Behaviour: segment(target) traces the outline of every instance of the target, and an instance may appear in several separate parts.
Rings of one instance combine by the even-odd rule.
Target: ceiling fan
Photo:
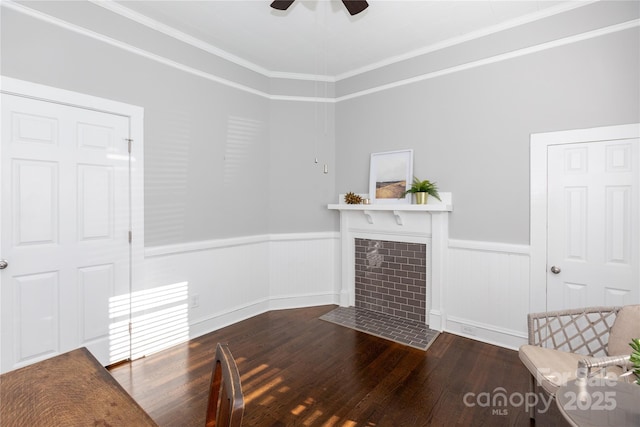
[[[368,5],[367,1],[361,0],[342,0],[343,3],[348,11],[352,16],[357,14],[361,12],[366,9]],[[272,2],[270,6],[275,9],[280,10],[287,10],[288,8],[295,0],[277,0]]]

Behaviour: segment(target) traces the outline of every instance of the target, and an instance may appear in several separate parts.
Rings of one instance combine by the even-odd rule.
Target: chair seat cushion
[[[554,395],[559,387],[576,378],[577,362],[584,359],[588,356],[530,345],[522,345],[519,350],[519,357],[538,383],[550,394]]]

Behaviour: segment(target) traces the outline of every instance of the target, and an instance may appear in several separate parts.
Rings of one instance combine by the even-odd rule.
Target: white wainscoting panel
[[[340,282],[340,266],[339,261],[340,246],[339,233],[317,233],[272,235],[269,248],[270,256],[269,281],[270,285],[269,292],[270,308],[275,309],[332,304],[339,304]]]
[[[527,324],[526,317],[529,310],[529,246],[471,241],[449,240],[449,282],[445,289],[446,324],[445,331],[509,348],[516,349],[527,341]]]
[[[188,337],[193,338],[270,310],[340,303],[342,253],[338,232],[324,232],[254,236],[151,248],[147,248],[145,263],[145,286],[150,290],[180,284],[186,286],[188,294],[187,311]],[[449,240],[448,280],[444,287],[443,322],[445,331],[513,349],[526,342],[526,316],[529,310],[529,246]]]
[[[268,240],[239,244],[229,241],[227,246],[220,246],[218,242],[212,242],[209,249],[192,250],[187,246],[175,245],[170,252],[167,247],[163,247],[163,255],[147,256],[145,260],[145,286],[150,292],[156,288],[180,284],[186,287],[188,298],[187,322],[189,329],[189,339],[198,336],[266,311],[268,298],[269,257]]]
[[[151,296],[153,289],[180,284],[187,287],[188,297],[187,320],[189,338],[193,338],[273,309],[281,309],[338,303],[340,285],[339,234],[332,232],[254,236],[166,246],[146,249],[145,268],[145,286]]]

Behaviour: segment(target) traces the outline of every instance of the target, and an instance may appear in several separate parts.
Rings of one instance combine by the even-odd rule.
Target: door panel
[[[606,218],[605,222],[606,226],[605,232],[606,250],[605,262],[624,265],[629,265],[631,261],[631,212],[632,192],[630,186],[619,186],[606,188]]]
[[[11,95],[2,94],[2,238],[0,255],[10,263],[2,273],[1,371],[7,371],[85,345],[104,365],[116,362],[111,356],[110,317],[109,312],[113,299],[127,298],[130,292],[130,248],[128,236],[130,219],[129,188],[128,118],[121,116]]]
[[[16,292],[15,299],[15,314],[17,337],[19,341],[17,363],[27,362],[32,358],[55,355],[58,350],[58,308],[59,304],[58,297],[58,289],[59,285],[58,272],[46,272],[15,277],[12,284]]]
[[[114,173],[113,168],[109,167],[92,165],[78,165],[78,202],[79,240],[83,241],[95,239],[103,239],[108,240],[113,238],[112,234],[114,221],[113,217],[114,213],[113,208],[114,197],[113,190],[114,185],[113,178]]]
[[[23,113],[16,112],[12,115],[11,138],[14,143],[32,143],[47,144],[57,146],[58,140],[58,120],[55,118]]]
[[[114,264],[101,265],[84,267],[78,268],[78,282],[80,294],[81,328],[81,342],[84,344],[96,340],[105,339],[109,338],[110,315],[109,310],[110,298],[114,295],[115,283]]]
[[[14,232],[14,246],[20,246],[42,244],[58,244],[59,223],[58,212],[58,166],[56,162],[33,161],[18,159],[13,159],[11,166],[13,173],[12,189],[14,206],[13,214]]]
[[[548,233],[547,310],[610,304],[619,305],[632,303],[638,299],[637,285],[639,278],[638,254],[639,250],[639,191],[638,160],[640,143],[637,139],[551,145],[548,149]],[[555,275],[551,270],[552,266],[560,269]]]

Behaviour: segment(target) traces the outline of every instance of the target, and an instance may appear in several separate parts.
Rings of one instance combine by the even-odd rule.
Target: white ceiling
[[[278,11],[269,7],[270,0],[192,1],[147,1],[119,1],[107,7],[161,30],[191,41],[212,52],[228,58],[268,75],[287,73],[330,76],[340,78],[355,74],[406,57],[523,23],[583,4],[586,2],[538,0],[496,1],[427,1],[369,0],[369,8],[354,17],[350,16],[340,0],[298,0],[286,11]]]

